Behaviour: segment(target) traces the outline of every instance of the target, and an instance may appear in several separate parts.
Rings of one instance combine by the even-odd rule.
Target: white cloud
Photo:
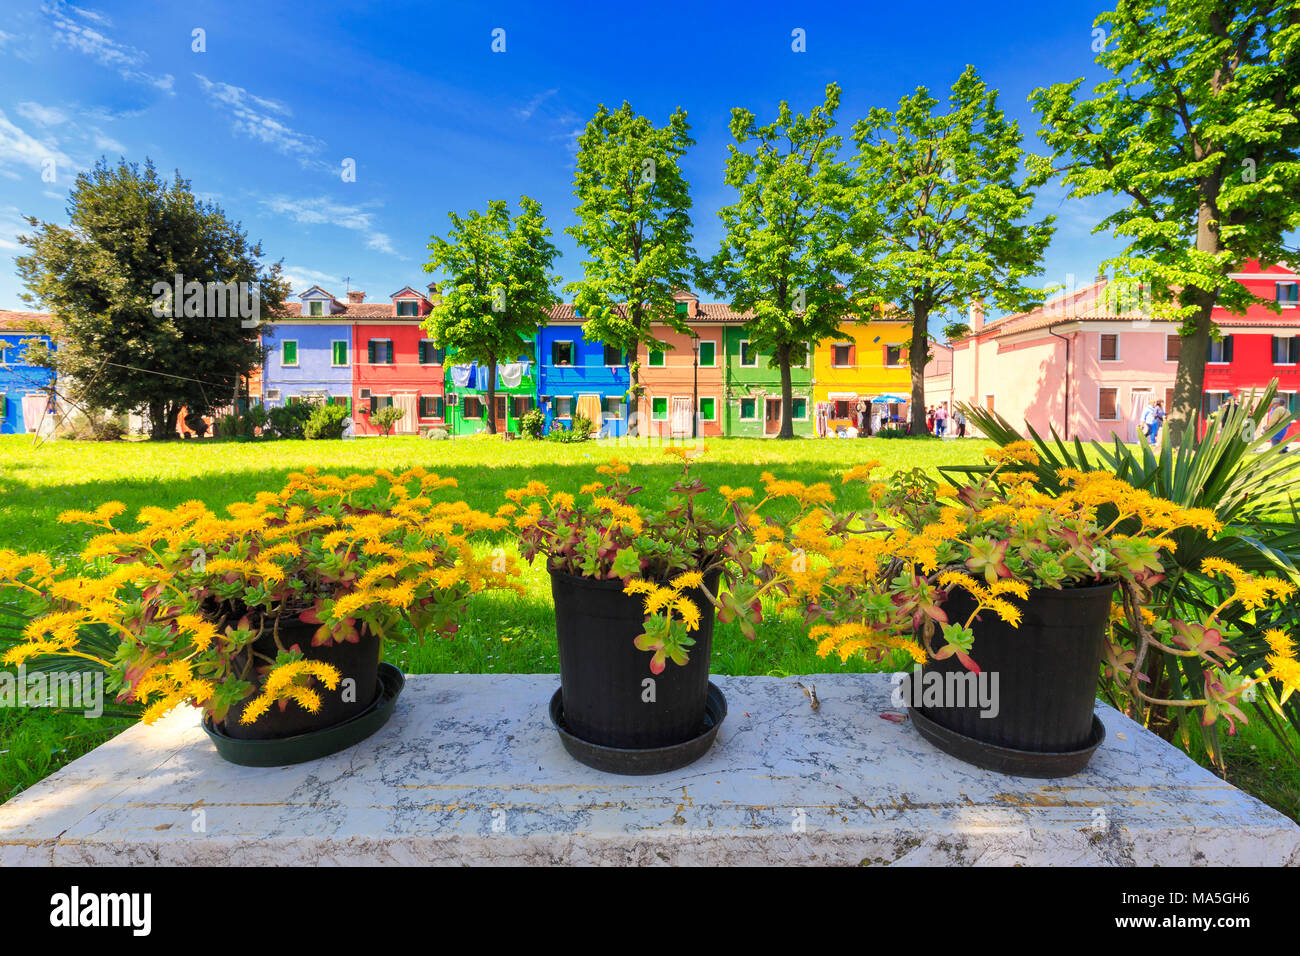
[[[532,117],[540,105],[559,91],[556,89],[549,89],[533,97],[526,106],[516,111],[520,118],[526,121]]]
[[[42,5],[42,10],[50,21],[56,41],[93,58],[102,65],[116,70],[122,78],[149,85],[173,95],[174,78],[169,74],[152,74],[140,68],[148,58],[145,52],[117,41],[82,21],[88,21],[102,27],[111,25],[111,21],[101,13],[67,4],[59,0],[53,0]]]
[[[126,147],[117,140],[96,130],[93,137],[95,149],[103,153],[110,153],[125,154],[127,151]]]
[[[292,289],[295,294],[303,292],[314,285],[319,285],[329,291],[331,287],[336,288],[344,282],[341,277],[317,271],[296,266],[286,266],[283,272],[284,278],[289,282]]]
[[[13,34],[9,34],[2,30],[0,30],[0,45],[3,45],[13,38]]]
[[[28,224],[23,220],[19,211],[15,206],[0,208],[0,249],[11,250],[26,249],[17,242],[17,236],[22,232],[30,231]]]
[[[47,160],[54,160],[56,173],[61,169],[75,169],[73,161],[52,142],[42,142],[11,122],[4,112],[0,109],[0,163],[16,164],[29,167],[39,172],[47,168]]]
[[[262,204],[275,213],[287,217],[300,224],[309,225],[328,224],[356,232],[364,236],[366,247],[375,251],[396,256],[396,251],[389,236],[375,228],[374,214],[361,206],[353,206],[337,203],[326,197],[303,198],[299,199],[281,196],[266,200],[262,200]]]
[[[67,121],[68,115],[56,107],[45,106],[31,101],[20,102],[16,111],[25,118],[42,126],[46,127],[58,125]]]
[[[262,142],[283,153],[295,154],[300,163],[309,167],[326,165],[313,157],[325,146],[324,142],[316,137],[293,129],[276,117],[293,115],[284,103],[254,95],[244,88],[221,82],[215,82],[200,74],[194,74],[203,92],[213,106],[226,112],[236,132]]]

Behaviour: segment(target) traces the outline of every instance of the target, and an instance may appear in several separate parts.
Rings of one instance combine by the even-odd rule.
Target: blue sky
[[[575,136],[599,104],[627,101],[660,124],[678,104],[686,108],[697,144],[684,163],[693,190],[696,249],[709,255],[721,238],[717,210],[732,199],[722,180],[731,107],[746,106],[768,121],[782,98],[801,111],[821,101],[826,82],[837,81],[844,90],[839,118],[846,138],[853,120],[924,85],[941,97],[967,64],[974,64],[1040,150],[1026,96],[1039,84],[1101,75],[1093,62],[1091,22],[1106,7],[1100,2],[794,4],[753,1],[722,10],[703,3],[606,4],[264,3],[9,3],[0,28],[0,308],[25,308],[13,263],[24,214],[66,223],[66,195],[76,172],[102,156],[154,161],[166,174],[178,168],[197,193],[215,200],[283,265],[297,292],[316,282],[342,298],[347,277],[372,300],[429,280],[422,270],[429,234],[446,232],[447,214],[526,194],[541,200],[563,254],[557,269],[566,281],[580,275],[580,256],[562,229],[572,221]],[[1045,261],[1044,282],[1086,281],[1119,244],[1089,232],[1115,200],[1066,201],[1058,183],[1041,193],[1039,210],[1058,214],[1058,231]],[[492,53],[492,30],[505,30],[505,53]],[[806,53],[791,51],[795,28],[805,31]],[[194,52],[193,30],[205,30],[206,52]],[[355,183],[339,175],[346,160],[356,161]],[[53,158],[56,182],[41,179]]]

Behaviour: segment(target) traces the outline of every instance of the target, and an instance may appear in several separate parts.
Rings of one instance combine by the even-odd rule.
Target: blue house
[[[345,403],[352,399],[355,303],[343,304],[317,285],[298,296],[302,304],[286,303],[287,317],[264,322],[262,326],[263,345],[267,350],[262,379],[262,400],[267,407],[285,405],[291,400],[333,400]]]
[[[26,361],[27,340],[37,339],[48,346],[52,346],[50,336],[35,333],[31,328],[33,321],[49,318],[43,314],[6,311],[0,311],[0,434],[21,434],[34,431],[49,402],[51,395],[49,389],[55,378],[52,370],[32,366]]]
[[[552,427],[571,428],[575,415],[581,415],[593,421],[601,437],[621,437],[627,432],[627,391],[631,382],[626,358],[620,351],[585,336],[581,320],[570,304],[556,306],[552,311],[550,324],[540,328],[538,335],[538,398],[548,432]]]

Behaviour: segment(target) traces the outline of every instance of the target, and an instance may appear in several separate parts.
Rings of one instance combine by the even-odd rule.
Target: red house
[[[1278,394],[1286,401],[1289,412],[1300,413],[1300,275],[1286,263],[1264,268],[1252,260],[1231,276],[1259,297],[1277,303],[1281,310],[1281,315],[1262,305],[1253,305],[1242,315],[1232,315],[1220,306],[1215,308],[1213,318],[1223,333],[1222,339],[1212,342],[1205,372],[1203,412],[1208,415],[1231,398],[1240,398],[1265,388],[1273,378],[1278,380]],[[1286,441],[1300,440],[1300,422],[1288,428]]]
[[[433,307],[428,295],[407,286],[390,296],[391,305],[382,306],[383,315],[357,315],[353,328],[353,416],[355,433],[361,435],[378,435],[381,431],[370,422],[371,413],[387,406],[398,406],[407,412],[393,428],[393,434],[418,434],[422,428],[445,425],[443,350],[437,349],[420,326]],[[348,293],[363,298],[364,293]]]

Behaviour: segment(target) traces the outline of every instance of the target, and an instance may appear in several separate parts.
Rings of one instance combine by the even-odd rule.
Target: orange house
[[[728,308],[702,307],[695,295],[680,291],[674,295],[678,315],[688,320],[690,334],[679,333],[663,325],[652,326],[653,335],[669,347],[662,350],[650,350],[642,343],[635,358],[640,364],[639,379],[643,389],[638,406],[641,435],[668,438],[709,437],[723,435],[723,415],[725,403],[723,329],[732,319]]]

